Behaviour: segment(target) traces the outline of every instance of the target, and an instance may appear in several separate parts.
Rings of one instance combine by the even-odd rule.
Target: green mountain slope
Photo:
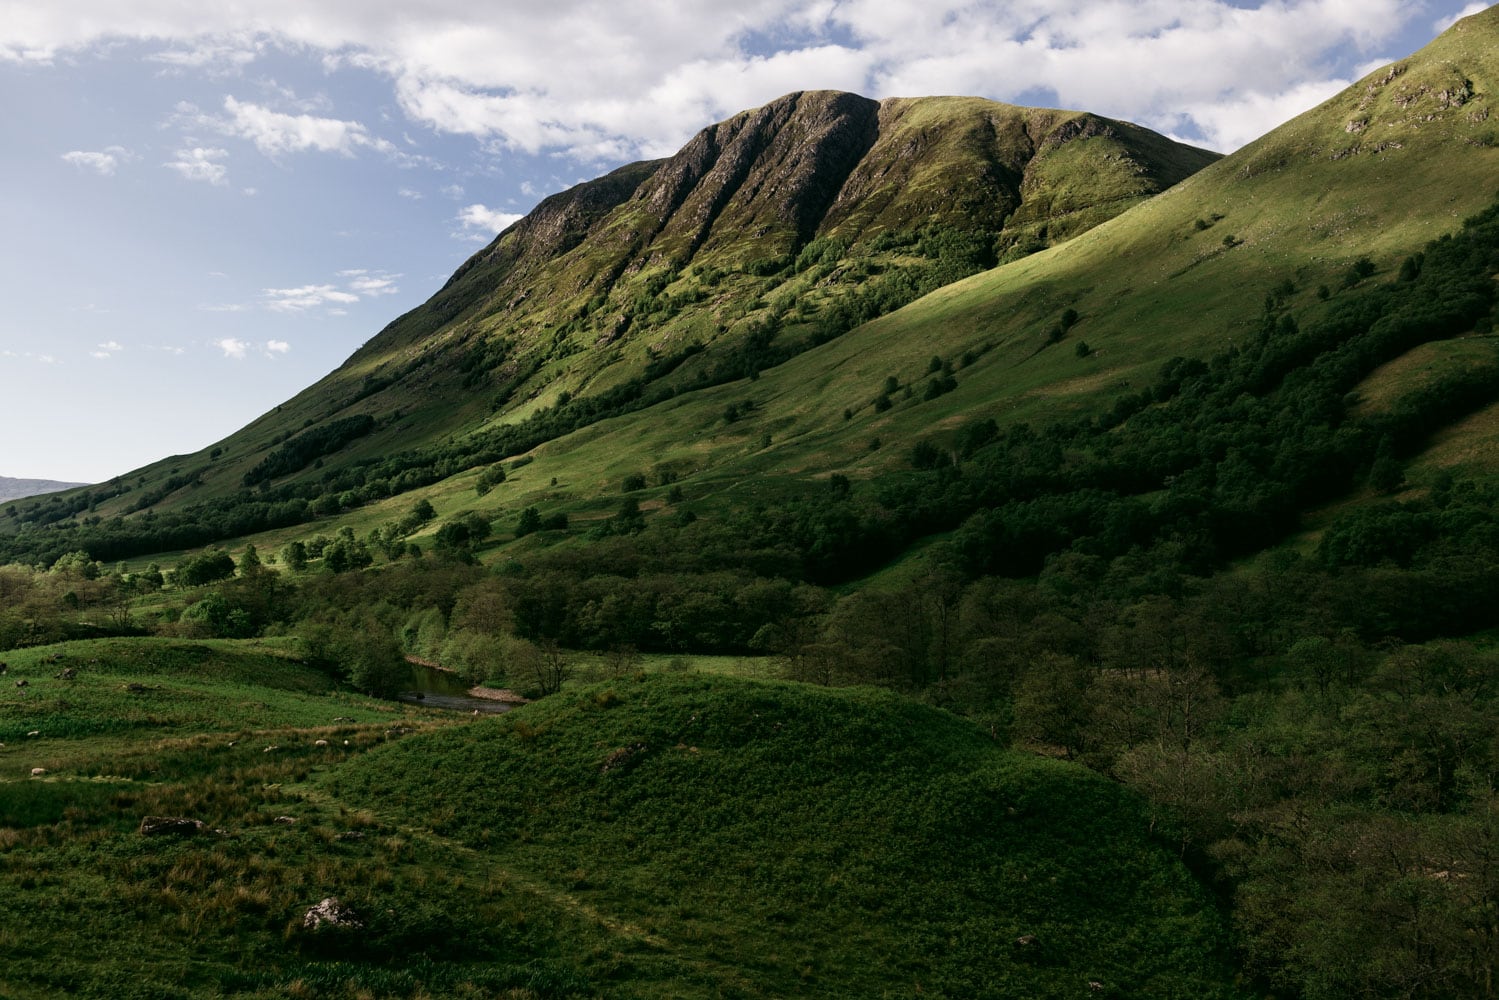
[[[764,369],[957,278],[1071,237],[1190,174],[1217,157],[1128,125],[1081,113],[1023,109],[976,99],[869,100],[848,94],[812,91],[787,97],[705,130],[670,160],[636,164],[548,199],[461,268],[431,301],[394,322],[330,376],[203,454],[175,457],[96,489],[84,506],[105,517],[150,509],[161,512],[248,489],[271,489],[270,501],[348,491],[333,474],[350,464],[378,465],[355,478],[383,480],[384,492],[400,492],[619,412]],[[529,427],[520,423],[565,400],[577,400],[570,411]]]
[[[1162,193],[1144,197],[1202,164],[1204,156],[1116,122],[961,99],[871,102],[838,93],[797,94],[707,130],[671,160],[633,166],[550,199],[466,265],[429,304],[398,320],[331,376],[203,455],[174,458],[114,484],[19,512],[3,528],[125,515],[114,530],[58,532],[45,552],[84,547],[106,560],[283,526],[266,544],[306,535],[309,517],[335,515],[360,532],[396,520],[421,495],[444,517],[471,510],[502,524],[530,506],[587,521],[608,515],[627,476],[714,502],[775,492],[836,472],[860,481],[905,468],[914,441],[952,448],[961,425],[991,417],[1003,426],[1102,411],[1150,386],[1163,362],[1176,355],[1207,357],[1253,340],[1267,305],[1306,324],[1338,307],[1350,268],[1367,256],[1374,285],[1395,279],[1401,260],[1490,201],[1499,158],[1489,107],[1499,76],[1499,15],[1491,10],[1460,22],[1439,40]],[[485,467],[521,455],[534,464],[477,499],[474,489]],[[191,511],[171,528],[143,526],[137,512]],[[1134,207],[1048,250],[1041,246],[1142,198]],[[951,280],[1003,257],[1010,262],[953,284]],[[943,286],[898,312],[881,315],[934,286]],[[1468,456],[1459,434],[1443,454]]]
[[[403,741],[330,772],[324,786],[339,799],[473,848],[516,883],[536,884],[616,934],[611,955],[593,959],[600,996],[871,996],[905,994],[1010,997],[1202,997],[1235,995],[1217,956],[1223,931],[1208,901],[1167,848],[1148,839],[1148,818],[1125,793],[1080,768],[1004,751],[974,725],[887,693],[729,680],[656,676],[559,695],[489,722]]]
[[[1250,339],[1261,321],[1266,295],[1290,285],[1279,307],[1312,316],[1329,307],[1318,299],[1319,286],[1341,291],[1344,276],[1358,258],[1370,256],[1382,281],[1393,278],[1403,258],[1489,204],[1496,194],[1499,154],[1488,106],[1499,89],[1499,14],[1492,10],[1464,21],[1413,58],[1377,71],[1347,91],[1131,211],[1059,247],[950,286],[760,378],[674,405],[670,419],[628,418],[573,448],[551,444],[540,455],[568,454],[567,466],[598,471],[585,490],[616,479],[645,453],[658,462],[690,461],[724,483],[775,469],[833,471],[866,476],[905,460],[905,450],[869,452],[870,439],[897,444],[973,418],[1042,422],[1110,406],[1115,397],[1147,387],[1162,363],[1176,354],[1204,356]],[[955,392],[923,402],[932,356],[956,365],[968,354],[974,361],[957,372]],[[917,396],[877,414],[873,405],[888,375]],[[725,428],[713,417],[736,400],[755,400],[752,417]],[[1059,343],[1047,343],[1069,308],[1080,317]],[[769,455],[749,446],[768,432],[776,445]],[[662,430],[668,424],[689,430],[675,443]],[[1091,350],[1078,358],[1079,341]]]

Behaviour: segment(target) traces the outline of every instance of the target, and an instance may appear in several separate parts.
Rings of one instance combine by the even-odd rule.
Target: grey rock
[[[306,911],[303,921],[303,928],[316,930],[325,927],[363,928],[363,924],[356,912],[336,897],[327,897]]]

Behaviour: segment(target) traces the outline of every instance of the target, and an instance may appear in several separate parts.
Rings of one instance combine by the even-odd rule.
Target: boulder
[[[335,897],[328,897],[307,910],[304,916],[303,927],[315,930],[325,927],[363,928],[363,924],[354,910]]]

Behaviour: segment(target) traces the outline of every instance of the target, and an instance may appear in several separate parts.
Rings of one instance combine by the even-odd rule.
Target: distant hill
[[[52,481],[46,480],[14,478],[0,476],[0,501],[7,501],[80,487],[88,484]]]

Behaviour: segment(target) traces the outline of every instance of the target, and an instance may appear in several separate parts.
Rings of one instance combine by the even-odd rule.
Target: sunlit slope
[[[333,469],[403,453],[463,445],[477,433],[493,434],[567,399],[624,399],[628,408],[645,387],[660,397],[732,380],[752,368],[779,361],[951,279],[1067,240],[1216,160],[1215,154],[1176,143],[1132,125],[1080,112],[1022,108],[974,98],[869,99],[835,92],[796,93],[705,130],[671,159],[631,165],[548,199],[464,265],[429,302],[394,321],[334,373],[203,453],[168,459],[121,479],[129,493],[99,506],[102,514],[128,513],[146,496],[157,511],[232,493],[245,487],[317,480]],[[367,416],[371,427],[323,453],[257,478],[261,463],[289,440]]]
[[[970,723],[884,692],[657,675],[553,696],[495,721],[412,739],[330,772],[325,787],[342,800],[479,850],[500,873],[545,886],[567,905],[616,930],[614,953],[594,968],[602,996],[860,996],[909,995],[1020,997],[1225,997],[1235,995],[1219,955],[1224,928],[1169,846],[1150,839],[1148,818],[1128,793],[1077,767],[1010,752]]]
[[[1376,72],[1338,96],[1180,184],[1068,243],[958,283],[748,382],[722,387],[539,449],[585,489],[594,489],[641,463],[675,463],[730,482],[776,470],[795,475],[833,471],[861,473],[904,460],[908,442],[984,416],[1044,423],[1078,409],[1097,411],[1113,395],[1145,387],[1163,362],[1176,355],[1208,356],[1250,335],[1259,323],[1265,297],[1274,292],[1305,318],[1324,308],[1319,288],[1335,301],[1354,262],[1367,255],[1377,269],[1370,281],[1392,280],[1403,258],[1491,202],[1499,188],[1499,119],[1489,120],[1490,95],[1499,93],[1499,14],[1492,10],[1465,20],[1416,56]],[[956,389],[926,401],[933,356],[952,366]],[[901,385],[889,410],[877,413],[874,402],[891,375]],[[727,424],[720,414],[737,402],[749,415]],[[1077,319],[1052,343],[1069,309]]]

